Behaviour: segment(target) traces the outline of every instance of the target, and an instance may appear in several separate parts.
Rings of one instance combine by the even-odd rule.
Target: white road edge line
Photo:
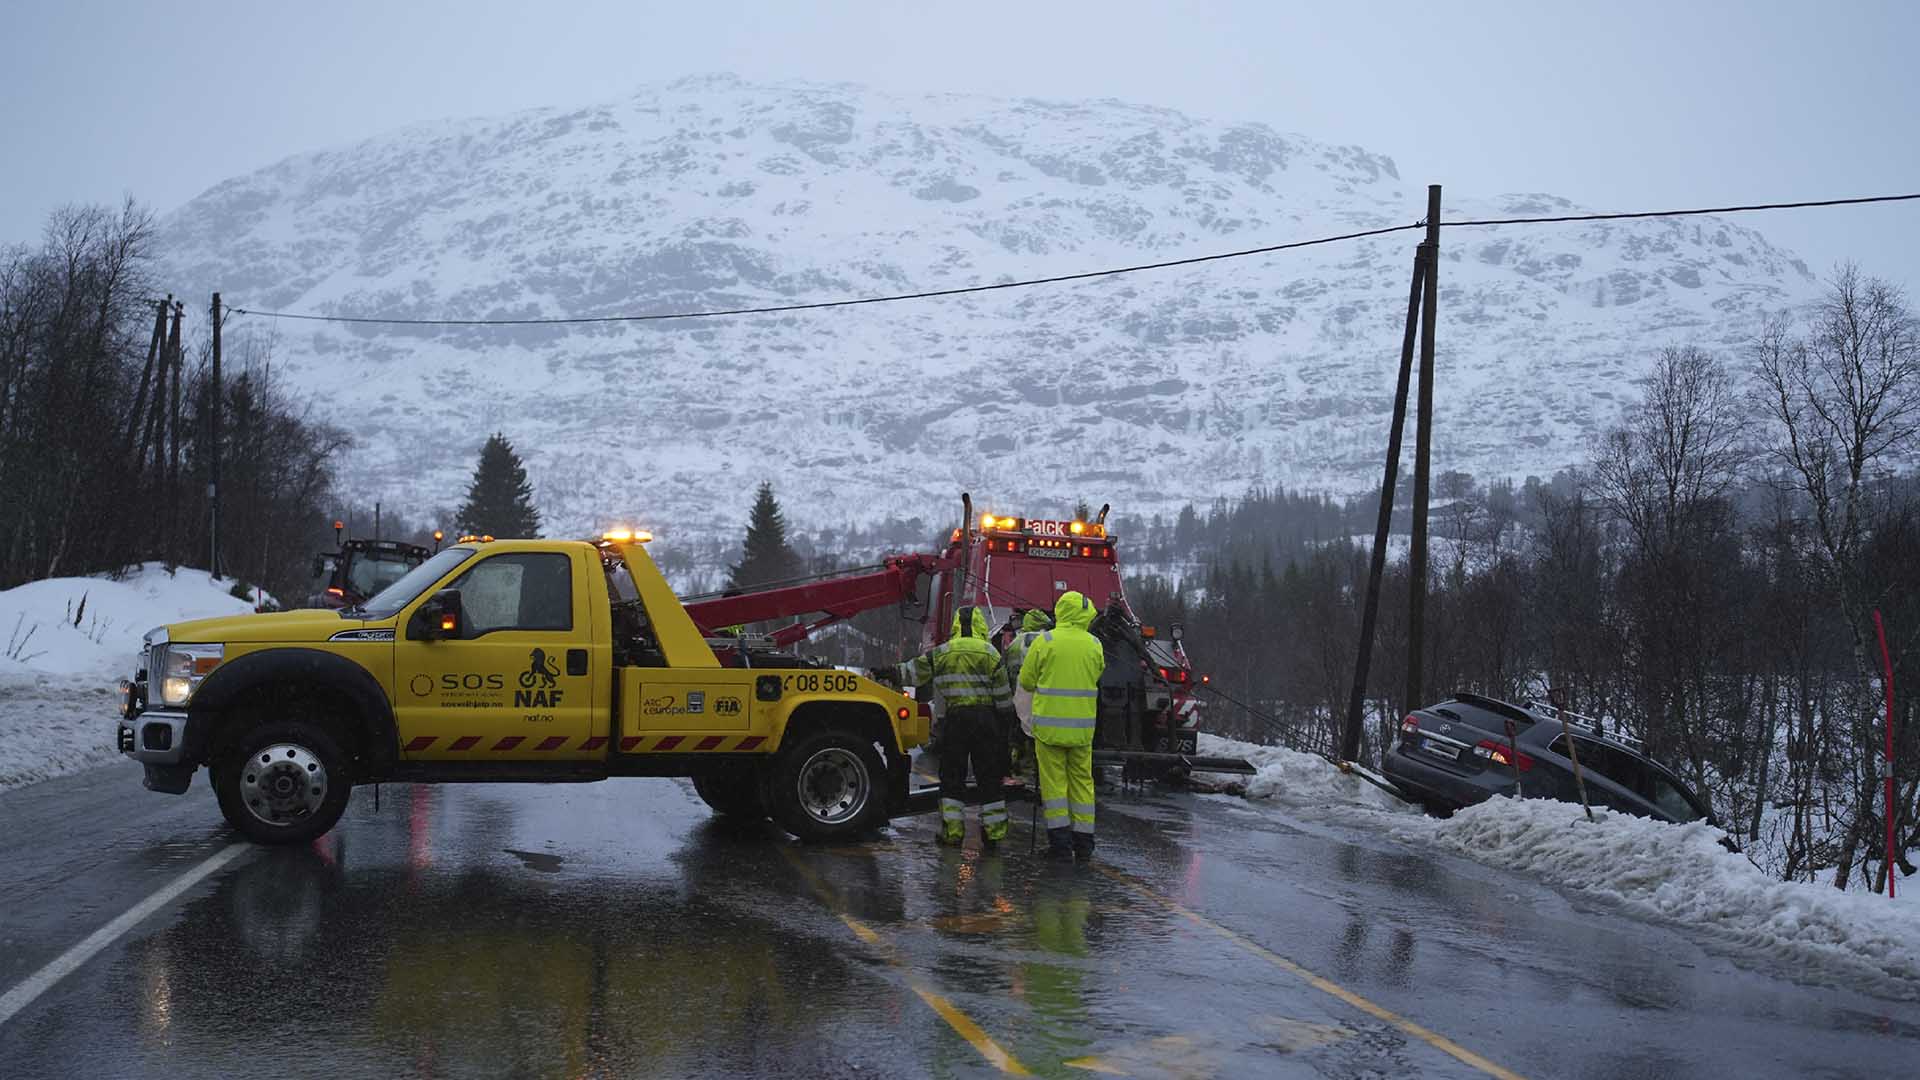
[[[252,848],[250,843],[235,841],[161,888],[66,951],[0,997],[0,1026],[4,1024],[62,979],[156,911]]]

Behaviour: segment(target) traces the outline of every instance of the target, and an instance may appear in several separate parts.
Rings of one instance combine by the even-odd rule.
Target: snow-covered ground
[[[1797,967],[1852,981],[1871,980],[1909,995],[1920,991],[1920,901],[1920,878],[1900,882],[1908,889],[1896,901],[1859,891],[1839,892],[1829,885],[1778,880],[1719,844],[1720,831],[1701,823],[1674,825],[1596,809],[1590,822],[1578,805],[1554,801],[1499,798],[1459,811],[1445,821],[1426,817],[1359,778],[1343,774],[1313,755],[1202,735],[1200,754],[1245,756],[1259,771],[1246,785],[1247,796],[1312,807],[1365,824],[1425,850],[1442,850],[1610,901],[1638,914],[1681,924],[1706,936],[1755,950]]]
[[[183,620],[248,612],[254,605],[230,596],[231,579],[210,580],[206,571],[182,568],[170,575],[159,563],[140,565],[120,580],[87,577],[47,579],[0,592],[0,790],[74,772],[115,758],[113,727],[117,681],[134,671],[143,633],[156,626]]]

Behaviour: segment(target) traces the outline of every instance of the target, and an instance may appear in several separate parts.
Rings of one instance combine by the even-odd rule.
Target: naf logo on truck
[[[560,669],[546,655],[543,649],[535,648],[530,651],[529,670],[519,676],[520,689],[514,692],[514,708],[547,708],[558,707],[562,703],[564,692],[556,688]]]

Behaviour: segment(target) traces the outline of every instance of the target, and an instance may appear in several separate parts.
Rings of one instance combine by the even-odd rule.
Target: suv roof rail
[[[1637,750],[1642,749],[1644,740],[1626,733],[1617,722],[1609,732],[1603,719],[1558,708],[1552,705],[1529,700],[1526,707],[1543,715],[1547,719],[1584,729],[1589,734],[1623,744]]]

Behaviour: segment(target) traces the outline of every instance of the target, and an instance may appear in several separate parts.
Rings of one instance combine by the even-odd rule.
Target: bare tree
[[[1722,498],[1738,477],[1743,459],[1740,418],[1732,381],[1724,365],[1699,347],[1667,347],[1659,356],[1640,403],[1626,416],[1625,423],[1604,435],[1594,465],[1597,491],[1615,514],[1625,522],[1642,550],[1658,550],[1687,528],[1689,515]]]
[[[1920,326],[1901,291],[1846,264],[1838,270],[1806,333],[1797,335],[1788,316],[1768,321],[1753,348],[1759,401],[1777,429],[1771,450],[1788,482],[1806,502],[1832,600],[1851,636],[1859,692],[1841,696],[1855,740],[1856,805],[1838,855],[1834,886],[1845,889],[1870,812],[1877,675],[1869,660],[1866,611],[1871,602],[1861,560],[1879,472],[1911,453],[1920,424]]]

